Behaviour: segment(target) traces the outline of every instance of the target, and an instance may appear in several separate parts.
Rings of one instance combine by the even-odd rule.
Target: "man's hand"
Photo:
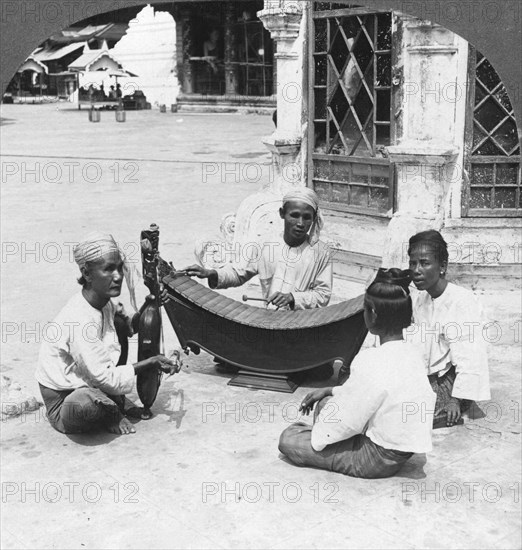
[[[288,306],[292,308],[294,307],[295,303],[292,293],[286,293],[276,292],[269,297],[267,304],[272,304],[277,307],[280,308]]]
[[[461,416],[461,412],[460,401],[456,399],[452,399],[448,404],[445,409],[447,413],[447,426],[451,427],[460,420]]]
[[[162,285],[160,285],[160,296],[161,304],[164,305],[172,300],[169,297],[167,289]]]
[[[302,401],[299,411],[308,416],[316,403],[325,397],[332,395],[332,390],[331,386],[326,388],[319,388],[314,390],[306,395]]]
[[[182,351],[181,347],[173,350],[168,353],[168,359],[172,361],[176,366],[175,370],[170,372],[170,375],[180,372],[181,369],[183,365],[183,360],[181,355]]]
[[[179,370],[181,367],[177,361],[166,357],[166,356],[160,354],[154,357],[156,363],[156,367],[163,372],[170,375],[180,371]]]
[[[216,270],[207,269],[197,264],[195,264],[180,270],[185,272],[187,276],[195,276],[201,279],[208,279],[212,274]]]
[[[167,303],[171,300],[166,289],[163,284],[160,284],[160,291],[159,295],[161,303],[161,305],[165,305]],[[139,313],[142,314],[141,313],[148,302],[152,302],[156,299],[154,294],[148,294],[145,298],[145,303],[143,307],[141,308]]]
[[[207,269],[199,265],[195,264],[188,267],[183,270],[187,276],[195,276],[201,279],[208,279],[208,284],[210,288],[216,288],[218,284],[218,274],[216,270],[212,269]]]
[[[178,362],[173,361],[161,354],[160,354],[138,362],[134,364],[135,373],[138,374],[143,371],[155,368],[169,374],[173,374],[179,371],[179,366]]]
[[[130,339],[134,334],[133,325],[133,318],[128,316],[123,304],[119,301],[116,305],[115,315],[119,316],[125,320],[127,327],[127,335]]]

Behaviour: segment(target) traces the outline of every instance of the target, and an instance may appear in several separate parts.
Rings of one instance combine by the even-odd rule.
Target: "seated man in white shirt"
[[[283,308],[292,310],[309,309],[327,306],[331,297],[333,275],[331,249],[319,238],[323,223],[317,194],[309,188],[297,188],[284,195],[280,213],[284,226],[282,238],[275,242],[265,243],[259,257],[245,265],[235,264],[228,264],[219,269],[207,269],[199,265],[193,265],[184,269],[188,275],[208,279],[209,288],[218,289],[240,286],[258,274],[262,291],[267,304],[272,304],[278,308]],[[333,372],[331,365],[327,365],[323,370],[321,377],[329,378]]]
[[[403,329],[410,325],[412,316],[412,304],[408,288],[411,279],[408,271],[380,269],[375,280],[365,292],[365,321],[369,331],[380,338],[380,347],[362,350],[351,364],[351,376],[342,386],[316,389],[303,398],[301,410],[308,414],[318,401],[313,427],[301,422],[293,424],[280,435],[279,450],[296,465],[317,467],[360,478],[380,478],[394,476],[414,453],[423,453],[431,450],[431,430],[435,397],[426,376],[422,357],[413,346],[403,340]]]
[[[57,333],[55,338],[44,341],[41,346],[36,374],[50,423],[57,430],[63,433],[81,433],[101,428],[117,434],[135,433],[133,425],[123,414],[121,408],[121,396],[132,392],[135,388],[137,374],[148,369],[157,369],[171,373],[179,371],[179,365],[160,355],[135,363],[119,364],[121,348],[115,326],[115,316],[118,307],[110,300],[120,295],[124,273],[135,307],[134,292],[130,267],[123,254],[111,235],[93,234],[74,248],[74,258],[80,269],[81,276],[78,280],[83,289],[71,298],[54,320]]]

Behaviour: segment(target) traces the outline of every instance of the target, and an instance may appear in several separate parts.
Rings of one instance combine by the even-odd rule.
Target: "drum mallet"
[[[249,301],[258,301],[267,302],[267,300],[263,298],[251,297],[248,296],[244,294],[242,298],[244,302],[251,300]]]

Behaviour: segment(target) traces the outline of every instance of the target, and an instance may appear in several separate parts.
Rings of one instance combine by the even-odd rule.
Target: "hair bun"
[[[387,269],[383,268],[379,268],[376,276],[372,284],[377,283],[384,283],[396,285],[402,287],[409,295],[409,286],[412,280],[412,272],[409,270],[401,270],[397,268],[393,268]]]

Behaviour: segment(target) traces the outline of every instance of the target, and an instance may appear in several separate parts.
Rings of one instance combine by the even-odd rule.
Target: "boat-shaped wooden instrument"
[[[358,352],[367,333],[363,316],[363,296],[323,308],[293,311],[278,311],[252,306],[239,302],[210,289],[184,274],[176,273],[169,264],[160,259],[159,268],[160,277],[171,299],[164,306],[182,347],[197,354],[202,349],[224,362],[229,363],[247,371],[264,374],[268,376],[287,375],[310,369],[340,359],[347,367]]]

